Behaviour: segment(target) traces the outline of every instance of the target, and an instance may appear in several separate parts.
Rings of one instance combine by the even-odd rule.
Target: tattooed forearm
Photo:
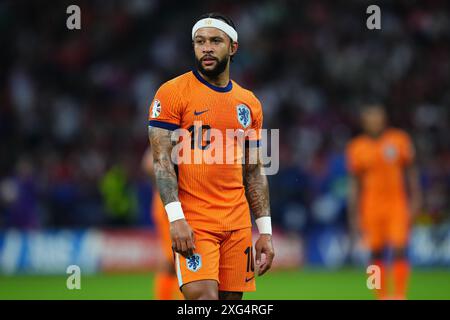
[[[149,127],[149,136],[153,157],[153,164],[157,187],[158,187],[162,202],[166,205],[171,202],[178,201],[178,186],[176,174],[174,168],[174,164],[172,163],[171,156],[172,147],[171,136],[172,132],[164,129]]]
[[[270,216],[270,210],[269,191],[267,177],[262,174],[262,169],[260,163],[249,165],[250,164],[245,165],[244,180],[247,201],[248,201],[250,208],[255,218],[258,218],[264,216]]]

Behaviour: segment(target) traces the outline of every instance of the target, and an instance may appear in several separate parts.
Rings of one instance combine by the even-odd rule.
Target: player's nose
[[[205,42],[205,45],[204,43],[202,50],[203,48],[203,53],[208,53],[213,52],[213,48],[211,44],[209,42]]]

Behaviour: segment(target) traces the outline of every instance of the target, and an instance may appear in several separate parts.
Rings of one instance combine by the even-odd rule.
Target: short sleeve
[[[351,174],[358,175],[361,173],[362,169],[362,163],[361,158],[359,155],[358,149],[358,145],[355,141],[348,143],[346,150],[346,163],[347,169]]]
[[[182,100],[175,85],[168,83],[164,83],[158,90],[149,108],[149,126],[162,128],[170,130],[178,129],[181,125],[181,118],[183,107]]]
[[[399,136],[400,148],[400,154],[402,161],[405,165],[409,165],[414,161],[415,155],[415,150],[414,145],[410,137],[406,132],[402,132]]]
[[[249,142],[249,146],[258,147],[259,147],[261,143],[261,139],[263,123],[263,113],[261,104],[257,98],[255,102],[253,108],[251,125],[249,127],[246,131],[246,138]]]

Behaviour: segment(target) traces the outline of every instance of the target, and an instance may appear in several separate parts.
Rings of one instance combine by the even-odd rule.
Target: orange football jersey
[[[402,214],[408,212],[406,187],[404,176],[404,171],[405,167],[412,163],[415,154],[413,145],[407,133],[401,130],[392,128],[386,130],[379,138],[374,139],[366,135],[361,135],[353,139],[349,144],[347,148],[347,159],[349,171],[360,178],[361,184],[361,192],[359,200],[360,211],[363,215],[378,214],[383,214],[390,215],[398,213]]]
[[[149,112],[149,126],[173,130],[180,128],[186,129],[190,133],[188,146],[194,162],[195,155],[203,155],[207,159],[222,150],[222,162],[207,163],[203,160],[199,163],[179,163],[176,168],[178,179],[179,198],[187,220],[195,227],[215,231],[228,231],[241,229],[251,226],[249,207],[245,195],[243,180],[242,164],[238,161],[239,155],[237,143],[228,144],[227,149],[232,148],[234,162],[230,163],[225,163],[227,151],[222,143],[234,141],[228,134],[227,130],[238,130],[245,133],[253,129],[256,134],[249,135],[248,140],[252,141],[250,146],[258,146],[263,119],[262,107],[259,101],[252,92],[241,87],[235,82],[231,80],[226,87],[218,87],[209,83],[196,71],[191,71],[164,83],[158,90],[151,104]],[[222,133],[223,141],[216,136],[211,136],[212,128]],[[185,149],[179,155],[184,155]]]

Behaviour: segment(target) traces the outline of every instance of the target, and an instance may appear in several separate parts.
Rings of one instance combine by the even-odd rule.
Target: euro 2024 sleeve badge
[[[153,103],[151,115],[151,118],[156,118],[160,115],[161,111],[161,104],[159,100],[155,99]]]

